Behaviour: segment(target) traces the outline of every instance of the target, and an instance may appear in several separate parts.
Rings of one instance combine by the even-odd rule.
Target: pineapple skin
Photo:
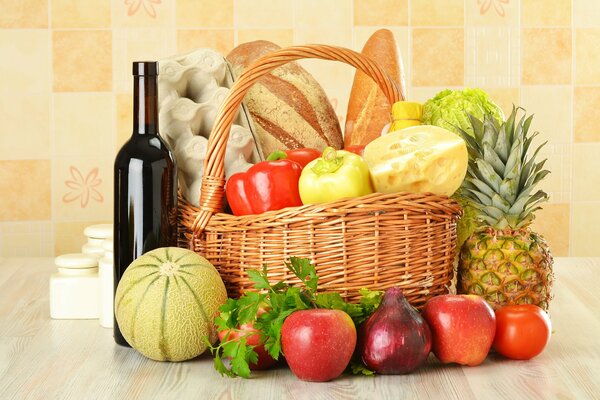
[[[498,230],[488,226],[478,230],[469,237],[461,249],[458,267],[458,293],[475,294],[483,297],[495,310],[505,305],[522,304],[535,304],[547,311],[552,297],[552,285],[554,280],[553,267],[553,259],[548,245],[543,237],[527,228]]]

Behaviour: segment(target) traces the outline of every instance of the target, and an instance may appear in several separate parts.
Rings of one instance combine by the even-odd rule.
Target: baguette
[[[344,146],[359,145],[363,146],[380,136],[381,132],[385,125],[391,122],[391,106],[385,96],[374,81],[361,71],[357,70],[354,79],[349,101],[344,134]],[[380,29],[369,38],[362,50],[362,54],[377,62],[396,83],[401,91],[403,100],[405,86],[401,55],[392,32],[387,29]]]

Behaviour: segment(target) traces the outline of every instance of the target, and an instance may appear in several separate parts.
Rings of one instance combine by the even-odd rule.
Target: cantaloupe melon
[[[209,261],[194,252],[182,248],[168,247],[154,250],[139,257],[127,268],[118,285],[115,297],[115,314],[120,329],[124,337],[131,346],[147,357],[159,361],[184,361],[195,357],[206,351],[205,336],[213,343],[216,339],[214,320],[219,308],[227,299],[226,289],[217,271]]]

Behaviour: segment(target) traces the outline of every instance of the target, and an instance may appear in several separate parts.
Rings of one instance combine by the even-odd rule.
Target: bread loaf
[[[385,125],[391,122],[391,106],[385,96],[374,81],[361,71],[357,70],[355,76],[350,96],[344,133],[344,146],[365,145],[380,136],[381,132]],[[404,80],[401,56],[392,32],[387,29],[380,29],[369,38],[362,50],[362,54],[372,59],[380,65],[396,83],[401,91],[404,99]]]
[[[322,151],[328,145],[340,150],[344,141],[337,117],[323,89],[309,73],[295,62],[291,62],[280,67],[259,79],[248,92],[244,101],[252,117],[262,151],[265,157],[277,150],[311,147]],[[240,45],[231,51],[226,58],[230,63],[236,79],[253,61],[279,48],[276,44],[266,41],[255,41]]]

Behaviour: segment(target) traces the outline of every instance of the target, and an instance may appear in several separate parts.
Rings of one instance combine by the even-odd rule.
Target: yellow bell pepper
[[[302,171],[299,181],[299,192],[303,204],[310,204],[335,201],[340,199],[357,197],[373,193],[373,189],[367,164],[359,155],[343,150],[336,151],[333,147],[327,147],[321,157],[310,162]]]

